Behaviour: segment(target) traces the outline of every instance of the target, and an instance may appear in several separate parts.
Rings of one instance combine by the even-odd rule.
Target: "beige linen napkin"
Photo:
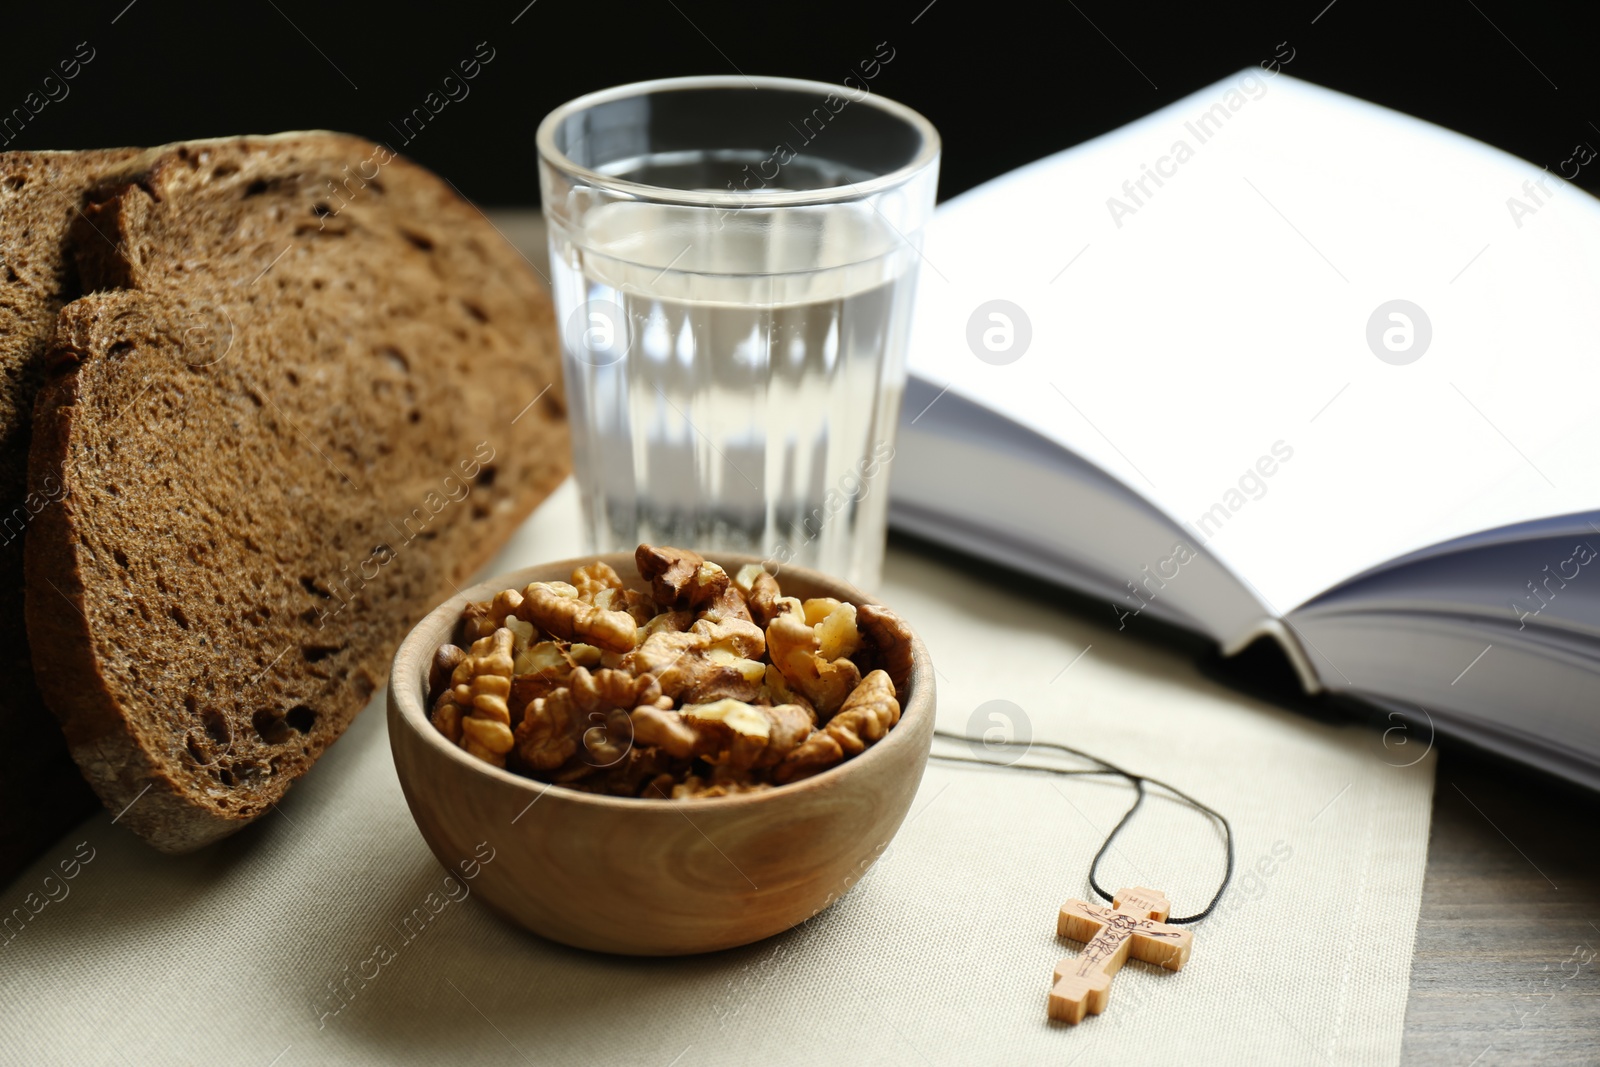
[[[864,1064],[1396,1064],[1428,835],[1433,764],[1363,728],[1325,726],[1242,697],[1201,678],[1184,655],[1057,609],[1048,589],[969,576],[962,565],[895,549],[881,594],[923,633],[940,674],[940,724],[949,729],[1032,730],[1171,781],[1228,814],[1237,830],[1238,875],[1218,914],[1197,927],[1192,961],[1178,974],[1132,962],[1115,980],[1108,1012],[1074,1029],[1045,1020],[1051,965],[1080,947],[1054,937],[1055,911],[1066,897],[1086,897],[1089,858],[1133,796],[1126,784],[931,765],[910,816],[888,851],[840,903],[803,926],[757,945],[699,958],[642,961],[572,951],[512,928],[449,886],[412,824],[391,763],[380,696],[276,811],[224,843],[188,857],[159,856],[99,814],[68,836],[0,897],[5,914],[20,906],[30,917],[0,935],[0,1062],[36,1064],[175,1064],[292,1067],[303,1064],[628,1064],[652,1067],[809,1063]],[[1203,817],[1154,798],[1105,861],[1104,883],[1162,888],[1181,914],[1205,901],[1221,871],[1220,839]],[[533,518],[495,565],[500,569],[576,553],[575,496],[569,483]]]

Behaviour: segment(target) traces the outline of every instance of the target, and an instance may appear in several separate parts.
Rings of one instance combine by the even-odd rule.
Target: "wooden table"
[[[1413,963],[1404,1042],[1404,1063],[1456,1067],[1493,1067],[1498,1064],[1600,1065],[1600,798],[1441,738],[1432,829]],[[548,279],[545,230],[537,211],[492,211],[491,220]],[[1095,619],[1103,615],[1103,604],[1084,602]]]
[[[1413,962],[1404,1047],[1406,1063],[1485,1067],[1500,1064],[1578,1065],[1600,1063],[1600,798],[1467,748],[1446,744],[1440,752],[1427,868]]]

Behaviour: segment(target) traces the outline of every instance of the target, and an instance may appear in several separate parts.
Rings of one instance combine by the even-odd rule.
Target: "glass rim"
[[[868,103],[919,133],[922,144],[914,157],[904,165],[865,181],[805,190],[785,190],[761,193],[684,190],[621,179],[578,164],[554,146],[555,130],[570,117],[600,105],[628,98],[686,89],[775,89],[832,94],[851,91],[847,86],[820,81],[770,76],[702,75],[647,80],[620,85],[579,96],[555,108],[539,123],[535,142],[542,162],[567,175],[604,190],[651,202],[693,206],[751,208],[829,204],[863,199],[907,183],[938,160],[943,146],[937,130],[928,119],[910,107],[868,90],[862,98],[850,97],[850,103]]]

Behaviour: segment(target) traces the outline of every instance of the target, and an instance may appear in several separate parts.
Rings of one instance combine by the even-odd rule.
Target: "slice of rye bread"
[[[35,513],[51,503],[51,496],[29,496],[26,491],[31,411],[42,376],[44,354],[62,305],[74,297],[72,273],[64,240],[90,190],[139,171],[142,153],[134,148],[94,152],[0,152],[0,885],[7,883],[29,861],[97,805],[68,751],[60,730],[34,685],[23,615],[23,537]]]
[[[235,831],[266,811],[340,734],[385,678],[388,657],[409,627],[471,575],[569,469],[558,355],[549,299],[524,262],[480,214],[433,175],[382,148],[348,136],[314,133],[173,145],[155,155],[139,180],[88,206],[69,238],[85,295],[62,309],[34,417],[30,486],[58,479],[64,495],[34,519],[26,543],[28,625],[37,679],[85,776],[120,821],[163,851],[185,852]]]

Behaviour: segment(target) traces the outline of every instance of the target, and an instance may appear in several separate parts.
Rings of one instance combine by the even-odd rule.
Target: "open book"
[[[1279,642],[1307,690],[1349,693],[1600,789],[1600,203],[1560,179],[1596,158],[1585,142],[1547,171],[1452,132],[1286,76],[1249,69],[1119,130],[996,179],[941,206],[928,232],[891,491],[893,525],[1104,597],[1121,626],[1153,616],[1209,636],[1230,656],[1265,635]]]

